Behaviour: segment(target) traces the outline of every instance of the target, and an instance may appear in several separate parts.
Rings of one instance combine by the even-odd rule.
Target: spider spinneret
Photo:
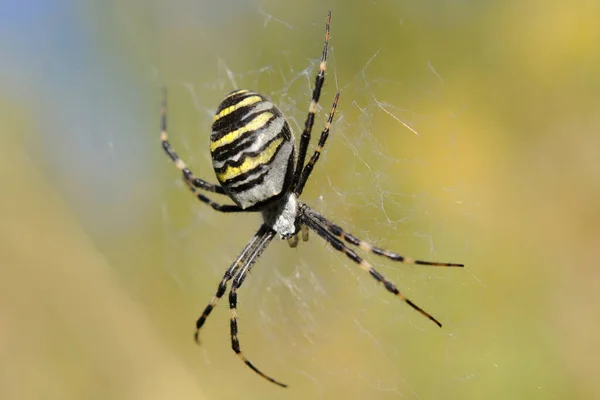
[[[331,12],[327,15],[324,46],[306,121],[300,140],[297,159],[294,136],[285,118],[273,103],[260,94],[247,90],[237,90],[227,95],[218,107],[214,117],[210,139],[210,149],[213,166],[219,185],[213,184],[196,177],[170,145],[167,135],[166,102],[166,90],[163,91],[163,100],[161,112],[161,140],[163,149],[181,172],[183,180],[198,200],[221,212],[260,212],[263,217],[263,223],[241,253],[225,272],[215,294],[196,322],[195,340],[199,342],[199,331],[219,300],[226,292],[228,282],[232,282],[229,295],[231,347],[246,365],[262,377],[282,387],[288,386],[261,372],[242,353],[238,337],[237,306],[237,292],[248,275],[250,270],[277,233],[293,247],[297,247],[299,231],[304,241],[308,240],[309,228],[368,273],[389,292],[397,296],[415,310],[441,327],[441,323],[401,293],[396,287],[344,242],[363,250],[401,263],[448,267],[463,267],[464,264],[423,261],[405,257],[393,252],[376,247],[346,232],[323,216],[298,200],[328,138],[340,94],[336,93],[330,112],[316,148],[309,161],[305,163],[318,103],[325,77],[331,16]],[[228,196],[236,204],[219,204],[206,196],[205,192]]]

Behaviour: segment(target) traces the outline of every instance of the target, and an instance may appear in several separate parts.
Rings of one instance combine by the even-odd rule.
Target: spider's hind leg
[[[325,80],[325,74],[327,63],[328,46],[330,33],[331,12],[329,12],[327,16],[325,37],[321,60],[319,67],[319,71],[315,79],[315,85],[313,91],[308,114],[305,122],[305,126],[301,136],[298,151],[298,156],[292,184],[292,189],[294,190],[300,182],[304,166],[308,148],[311,139],[311,135],[321,91]]]
[[[332,107],[324,128],[322,132],[316,148],[309,162],[303,167],[301,176],[300,177],[295,188],[294,192],[298,197],[301,195],[305,185],[310,176],[315,165],[319,159],[323,148],[329,136],[330,130],[338,103],[340,92],[338,91],[335,96]]]
[[[168,140],[167,129],[167,93],[166,88],[163,88],[163,95],[161,107],[161,134],[160,139],[164,150],[175,165],[182,173],[182,178],[197,199],[213,208],[214,210],[222,212],[245,212],[242,208],[236,205],[216,203],[206,196],[198,191],[198,189],[223,195],[227,195],[221,186],[213,184],[202,179],[197,178],[175,151]]]

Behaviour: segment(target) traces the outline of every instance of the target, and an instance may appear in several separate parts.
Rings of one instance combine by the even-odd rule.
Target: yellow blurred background
[[[598,2],[496,1],[308,1],[304,2],[179,0],[171,2],[129,0],[96,2],[40,1],[0,3],[0,184],[0,399],[302,399],[311,398],[386,399],[599,399],[600,277],[600,37]],[[273,242],[239,292],[240,340],[247,357],[265,372],[290,385],[286,390],[264,381],[242,364],[230,349],[228,302],[222,301],[201,331],[202,347],[192,342],[194,323],[216,289],[220,277],[259,226],[259,215],[220,215],[193,199],[159,145],[160,86],[168,86],[170,136],[176,149],[198,175],[215,182],[207,147],[212,114],[224,95],[235,88],[252,88],[273,99],[288,117],[296,136],[303,125],[322,45],[325,16],[330,8],[333,13],[328,70],[314,142],[336,90],[342,90],[338,112],[325,152],[303,194],[303,201],[355,234],[406,256],[467,264],[465,270],[406,266],[368,255],[368,259],[413,300],[443,322],[441,330],[375,284],[370,277],[315,236],[292,251],[280,239]]]

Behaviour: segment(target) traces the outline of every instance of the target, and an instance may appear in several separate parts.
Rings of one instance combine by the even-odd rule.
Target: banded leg
[[[189,173],[188,178],[184,174],[184,179],[189,181],[194,187],[211,192],[218,193],[216,194],[228,195],[220,185],[213,184],[203,180],[194,176],[192,172],[188,170]]]
[[[315,86],[313,90],[312,97],[307,118],[305,122],[305,126],[301,136],[298,155],[294,177],[292,183],[292,190],[295,188],[300,180],[305,160],[313,126],[318,103],[325,77],[327,55],[328,51],[328,44],[330,33],[331,12],[329,12],[327,17],[325,37],[321,60],[318,73],[315,79]]]
[[[248,258],[252,255],[256,248],[257,244],[266,231],[262,226],[249,242],[238,257],[226,271],[219,285],[216,293],[213,297],[210,302],[205,308],[202,314],[198,319],[196,323],[196,330],[194,336],[195,341],[199,344],[199,331],[218,302],[225,292],[227,287],[227,284],[237,272],[240,266],[245,264]]]
[[[276,233],[272,230],[264,225],[261,229],[265,228],[265,233],[260,241],[246,262],[237,272],[234,278],[231,289],[229,293],[229,302],[231,314],[230,329],[232,349],[247,366],[263,378],[273,383],[282,387],[287,387],[287,385],[278,381],[262,372],[249,361],[241,350],[238,334],[237,311],[237,291],[241,286],[248,274],[252,266],[273,238]]]
[[[435,318],[417,305],[401,293],[393,283],[388,280],[380,273],[373,268],[367,261],[363,259],[351,249],[346,246],[343,242],[327,230],[324,226],[320,224],[318,220],[305,213],[302,217],[307,226],[312,229],[335,249],[345,254],[350,259],[359,265],[362,269],[370,274],[377,282],[382,284],[386,290],[397,296],[415,310],[433,322],[440,327],[443,325]]]
[[[304,186],[311,174],[314,167],[320,156],[322,149],[324,146],[329,135],[331,124],[333,120],[339,98],[340,92],[338,91],[335,96],[331,111],[327,120],[325,127],[322,132],[317,146],[311,158],[304,168],[302,174],[298,183],[295,190],[295,194],[298,196],[302,193]]]
[[[304,212],[321,223],[329,233],[365,251],[379,255],[395,261],[410,264],[447,267],[464,267],[464,264],[456,263],[438,262],[424,261],[402,256],[396,253],[383,249],[377,247],[346,232],[340,227],[331,222],[315,211],[307,207]]]
[[[177,154],[169,143],[167,133],[167,97],[166,88],[163,88],[163,96],[161,108],[161,139],[162,147],[178,169],[182,172],[182,178],[195,196],[202,202],[212,207],[214,210],[222,212],[242,212],[246,211],[236,205],[220,204],[213,201],[209,198],[198,191],[196,188],[219,194],[226,194],[222,187],[210,183],[196,177],[191,170],[187,167],[185,163]]]

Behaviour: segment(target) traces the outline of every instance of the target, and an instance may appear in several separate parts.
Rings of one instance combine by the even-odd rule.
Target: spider
[[[226,96],[219,106],[214,117],[210,139],[210,148],[213,167],[220,185],[210,183],[195,176],[173,149],[167,139],[166,92],[164,88],[161,112],[161,140],[163,149],[181,172],[183,180],[198,200],[223,213],[260,212],[264,222],[240,254],[225,272],[212,299],[196,322],[195,341],[199,343],[199,331],[219,300],[225,293],[228,282],[232,281],[229,297],[231,346],[233,350],[244,363],[260,376],[281,387],[287,386],[262,372],[249,361],[241,350],[238,334],[237,309],[237,293],[255,262],[277,234],[283,239],[287,239],[291,247],[297,247],[299,232],[304,242],[308,240],[308,230],[312,230],[338,251],[343,253],[391,293],[440,327],[441,323],[401,293],[396,286],[375,269],[344,242],[368,252],[407,264],[450,267],[463,267],[463,264],[422,261],[402,256],[396,253],[376,247],[347,232],[298,200],[318,160],[328,137],[340,94],[339,90],[335,95],[332,107],[315,150],[309,161],[305,163],[320,94],[324,83],[330,31],[331,11],[327,16],[323,51],[305,124],[300,140],[297,157],[294,137],[287,121],[277,107],[262,95],[248,90],[236,90]],[[205,196],[206,192],[227,196],[236,204],[219,204]]]

